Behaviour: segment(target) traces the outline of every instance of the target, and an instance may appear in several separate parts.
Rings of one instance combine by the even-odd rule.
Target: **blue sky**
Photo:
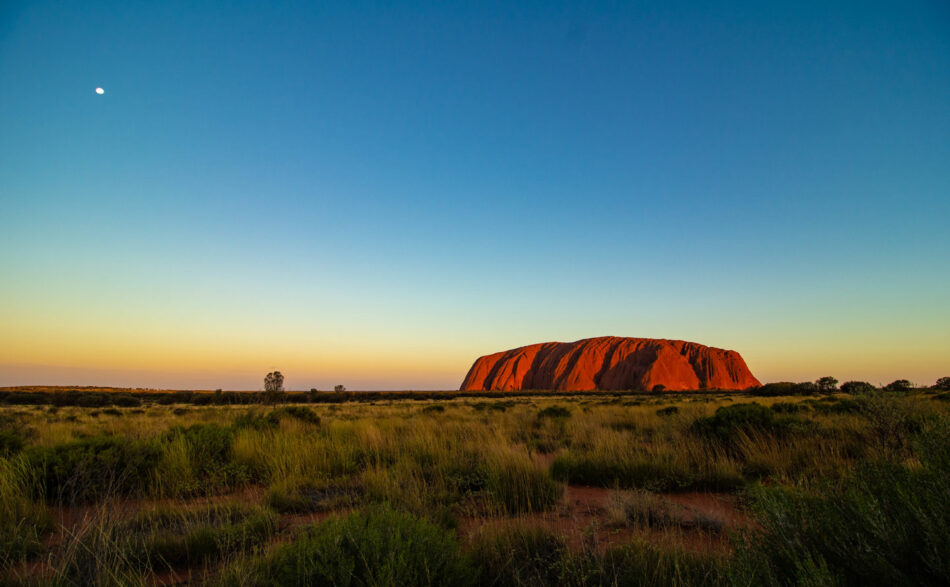
[[[950,373],[950,36],[950,8],[944,3],[575,3],[379,4],[119,2],[9,3],[0,12],[0,384],[34,383],[257,388],[266,370],[281,368],[290,387],[454,388],[477,355],[530,343],[611,334],[685,339],[739,350],[760,380],[811,379],[825,374],[884,382],[903,376],[924,384]]]

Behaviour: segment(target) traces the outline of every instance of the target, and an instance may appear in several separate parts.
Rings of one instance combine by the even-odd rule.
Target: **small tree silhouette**
[[[337,385],[334,387],[334,391],[337,392],[345,392],[346,390],[345,386],[343,385]]]
[[[837,390],[838,382],[836,378],[829,376],[819,378],[816,382],[819,391],[823,393],[829,393],[833,392]]]
[[[283,395],[284,388],[283,386],[284,376],[278,371],[276,371],[266,374],[264,388],[264,401],[267,403],[277,403]]]

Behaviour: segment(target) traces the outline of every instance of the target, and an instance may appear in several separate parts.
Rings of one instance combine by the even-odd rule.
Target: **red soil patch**
[[[661,498],[683,507],[687,524],[698,516],[720,521],[724,532],[711,532],[683,526],[664,528],[644,528],[613,524],[609,511],[616,490],[596,487],[568,486],[558,506],[551,511],[510,517],[469,517],[462,521],[459,528],[459,537],[464,540],[469,540],[484,528],[524,524],[543,526],[564,537],[572,549],[579,550],[589,546],[601,551],[606,548],[640,539],[650,542],[682,547],[694,551],[724,553],[729,552],[728,531],[748,526],[748,518],[738,509],[735,497],[729,494],[703,493],[659,494]]]

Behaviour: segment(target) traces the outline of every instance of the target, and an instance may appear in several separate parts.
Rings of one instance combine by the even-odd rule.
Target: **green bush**
[[[230,520],[223,520],[217,523],[204,521],[200,519],[191,520],[184,516],[184,524],[163,527],[157,523],[149,533],[142,536],[141,548],[135,548],[129,555],[129,559],[143,567],[150,566],[159,570],[165,567],[180,567],[219,558],[225,554],[242,550],[262,543],[276,532],[278,519],[274,513],[263,509],[255,509]]]
[[[187,427],[177,427],[170,430],[162,437],[166,443],[180,442],[184,444],[190,470],[190,478],[179,480],[184,484],[176,489],[184,493],[206,493],[222,488],[229,488],[248,483],[255,477],[247,465],[235,461],[233,451],[234,431],[230,428],[215,424],[197,424]]]
[[[321,421],[319,416],[310,408],[302,406],[285,406],[276,410],[272,413],[279,419],[285,417],[293,418],[299,421],[315,425],[319,425]]]
[[[113,436],[96,436],[54,446],[32,447],[24,453],[28,462],[36,475],[41,493],[44,497],[65,502],[86,502],[112,495],[126,495],[139,492],[146,487],[160,459],[161,450],[155,442],[130,440]]]
[[[284,406],[265,413],[257,410],[251,410],[236,417],[232,425],[235,430],[245,429],[264,430],[277,428],[283,418],[292,418],[299,421],[315,425],[320,425],[320,417],[310,408],[302,406]]]
[[[555,405],[541,409],[538,413],[538,418],[547,418],[560,419],[567,418],[571,416],[570,410],[561,406]]]
[[[884,389],[890,391],[904,392],[911,391],[914,387],[913,383],[908,380],[904,379],[899,379],[901,380],[896,380],[886,385]]]
[[[424,414],[436,414],[445,412],[445,407],[442,405],[435,404],[433,405],[429,405],[422,408],[421,412]]]
[[[0,458],[9,457],[20,452],[25,445],[25,439],[15,431],[11,430],[0,429]]]
[[[862,381],[848,381],[840,385],[840,391],[848,394],[857,395],[867,394],[876,391],[876,387],[870,383]]]
[[[373,507],[344,517],[334,518],[313,527],[293,543],[279,548],[261,564],[251,583],[258,585],[332,585],[340,587],[371,585],[378,586],[471,585],[472,570],[460,551],[454,537],[448,532],[426,521],[383,505]]]
[[[692,425],[690,429],[695,433],[723,441],[733,441],[740,432],[750,432],[755,431],[781,435],[786,433],[796,427],[803,427],[807,425],[806,421],[798,419],[792,416],[777,416],[774,411],[760,404],[754,403],[743,403],[718,408],[713,416],[698,418]]]
[[[770,406],[770,409],[776,413],[781,414],[796,414],[808,410],[810,406],[801,401],[796,403],[790,402],[776,402]]]
[[[663,417],[671,416],[679,412],[679,408],[676,406],[669,406],[667,407],[661,408],[656,411],[656,415]]]

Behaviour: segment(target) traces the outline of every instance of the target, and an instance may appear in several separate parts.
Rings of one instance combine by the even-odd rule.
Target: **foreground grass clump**
[[[290,479],[276,483],[269,488],[264,499],[265,504],[282,514],[320,512],[351,507],[361,499],[362,490],[360,486],[343,481],[313,480]]]
[[[162,437],[162,443],[165,448],[157,480],[164,494],[179,496],[206,494],[247,484],[255,477],[254,472],[248,464],[237,461],[234,457],[234,433],[230,428],[216,424],[197,424],[187,427],[174,427]]]
[[[0,458],[0,570],[20,561],[36,556],[42,552],[42,539],[52,531],[53,523],[45,507],[32,501],[31,496],[34,492],[29,485],[28,476],[24,474],[23,461]]]
[[[450,533],[424,520],[381,504],[348,516],[332,519],[313,527],[293,543],[279,548],[263,562],[251,577],[230,577],[243,584],[284,586],[295,585],[334,585],[340,587],[362,585],[389,586],[418,585],[470,585],[471,570],[466,560],[461,556],[458,545]]]
[[[841,487],[827,486],[815,493],[793,489],[761,489],[756,493],[757,513],[763,530],[745,539],[739,552],[736,572],[755,584],[912,585],[946,585],[950,579],[950,437],[950,423],[945,418],[918,436],[920,465],[912,467],[892,462],[863,464]]]
[[[141,492],[150,482],[161,455],[161,447],[154,441],[132,441],[112,436],[97,436],[57,445],[31,447],[25,454],[28,466],[36,476],[38,488],[43,497],[65,503],[77,503],[90,502],[105,496],[126,495]]]
[[[195,510],[158,509],[144,512],[127,521],[118,520],[106,514],[86,525],[55,561],[56,574],[66,584],[142,584],[148,574],[213,561],[231,553],[247,550],[261,544],[277,531],[277,517],[272,511],[244,506],[214,506]]]

